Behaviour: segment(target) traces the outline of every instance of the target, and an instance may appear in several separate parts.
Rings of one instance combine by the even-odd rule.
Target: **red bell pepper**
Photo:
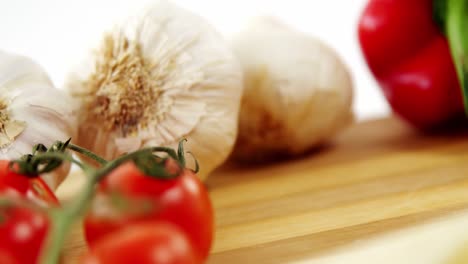
[[[440,1],[424,0],[370,0],[364,10],[358,24],[358,36],[362,52],[367,63],[393,110],[399,115],[417,127],[426,128],[439,125],[463,113],[464,107],[462,90],[459,83],[465,88],[463,66],[464,36],[459,35],[464,33],[462,24],[467,22],[461,22],[466,18],[461,9],[466,7],[467,0],[444,0]],[[448,42],[444,32],[448,32],[449,40]],[[451,55],[456,56],[455,65]]]

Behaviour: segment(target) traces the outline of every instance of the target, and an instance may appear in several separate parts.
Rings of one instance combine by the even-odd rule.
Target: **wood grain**
[[[228,164],[211,175],[207,183],[210,191],[216,213],[216,238],[209,263],[284,263],[315,258],[339,246],[345,245],[404,227],[418,225],[422,223],[468,207],[468,152],[467,129],[461,129],[430,135],[420,135],[394,118],[359,123],[346,131],[330,145],[298,159],[257,166],[244,166]],[[78,227],[65,246],[65,258],[72,263],[85,249]],[[70,197],[82,179],[70,179],[60,190],[62,197]]]

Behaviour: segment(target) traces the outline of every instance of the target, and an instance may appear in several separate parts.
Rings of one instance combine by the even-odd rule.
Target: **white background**
[[[127,16],[142,7],[151,0],[82,0],[78,1],[42,0],[0,0],[0,49],[32,57],[44,67],[59,88],[68,72],[92,46],[100,38],[102,33],[112,27],[114,21]],[[387,115],[390,111],[364,62],[358,44],[356,33],[357,21],[367,0],[287,0],[279,1],[257,0],[234,1],[220,0],[175,0],[178,4],[203,16],[215,26],[219,31],[227,36],[240,29],[247,19],[257,15],[274,15],[300,30],[315,35],[336,49],[351,70],[355,85],[355,94],[354,109],[359,119],[364,119]]]

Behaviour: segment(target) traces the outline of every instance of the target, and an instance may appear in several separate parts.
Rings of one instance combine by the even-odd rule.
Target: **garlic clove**
[[[1,130],[0,139],[0,147],[2,146],[6,146],[8,145],[13,141],[23,132],[26,127],[26,122],[16,120],[12,120],[14,121],[9,122],[3,126],[0,130]]]
[[[156,1],[153,5],[126,21],[105,37],[100,49],[95,52],[81,67],[71,74],[66,84],[67,89],[80,103],[78,144],[90,149],[108,159],[148,146],[158,145],[176,147],[181,138],[188,138],[186,149],[191,151],[199,161],[201,166],[199,177],[204,178],[227,158],[234,144],[237,131],[237,123],[242,87],[242,74],[239,63],[229,46],[215,30],[200,17],[166,1]]]
[[[233,154],[234,159],[246,161],[266,160],[278,157],[301,154],[326,142],[335,134],[344,128],[353,120],[352,105],[353,84],[350,74],[346,66],[332,49],[320,41],[285,25],[274,17],[261,17],[253,20],[244,30],[233,37],[231,44],[243,67],[245,92],[243,96],[239,121],[239,134]]]
[[[56,89],[42,68],[37,64],[28,58],[10,54],[0,51],[0,159],[16,159],[31,152],[33,146],[39,143],[50,145],[57,140],[64,141],[76,135],[76,122],[72,100],[63,92]],[[50,186],[54,189],[60,184],[68,173],[69,164],[65,164],[57,170],[42,176]]]

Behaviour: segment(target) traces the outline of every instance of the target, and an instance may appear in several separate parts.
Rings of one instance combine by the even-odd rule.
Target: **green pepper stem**
[[[468,0],[448,0],[447,6],[446,31],[452,56],[456,69],[457,74],[462,91],[465,113],[468,117],[468,30]]]

